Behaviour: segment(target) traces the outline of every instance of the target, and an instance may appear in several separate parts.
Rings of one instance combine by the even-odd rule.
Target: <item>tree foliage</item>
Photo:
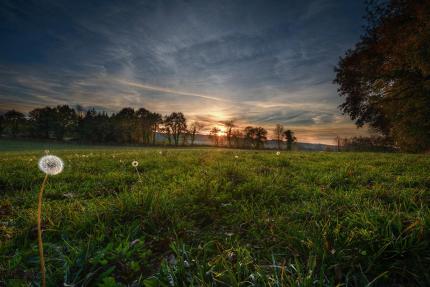
[[[286,130],[283,134],[284,138],[285,137],[287,144],[287,150],[291,150],[292,148],[292,144],[297,141],[297,139],[294,135],[294,132],[290,130]]]
[[[186,128],[187,128],[185,116],[180,112],[174,112],[164,118],[164,126],[168,129],[169,133],[173,138],[175,146],[179,146],[179,140],[181,135],[186,132]]]
[[[250,147],[258,149],[264,147],[264,144],[267,139],[267,130],[261,127],[257,127],[247,126],[244,131],[245,143],[247,145]]]
[[[10,110],[4,114],[3,121],[3,128],[6,132],[8,134],[12,137],[15,138],[19,133],[19,132],[24,130],[24,128],[26,121],[24,114],[15,110]]]
[[[351,117],[359,128],[366,124],[372,128],[384,135],[392,137],[397,145],[406,151],[422,151],[430,149],[430,1],[396,0],[391,0],[380,3],[380,1],[368,1],[367,17],[368,23],[365,33],[353,49],[348,50],[340,60],[336,69],[336,77],[334,81],[339,85],[338,92],[346,100],[340,107],[343,112]]]

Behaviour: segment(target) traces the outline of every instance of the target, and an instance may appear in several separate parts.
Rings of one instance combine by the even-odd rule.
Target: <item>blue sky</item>
[[[364,129],[357,130],[351,121],[340,113],[337,107],[342,101],[336,93],[336,87],[333,83],[334,69],[339,57],[358,40],[362,32],[364,5],[361,0],[209,1],[60,1],[31,1],[3,0],[0,5],[0,106],[0,110],[15,108],[25,112],[40,106],[64,104],[94,107],[108,111],[117,111],[123,107],[143,107],[164,114],[181,110],[190,121],[199,120],[206,123],[208,127],[227,119],[235,119],[239,126],[260,125],[270,129],[278,122],[295,131],[299,141],[332,143],[335,136],[351,136],[366,133]]]

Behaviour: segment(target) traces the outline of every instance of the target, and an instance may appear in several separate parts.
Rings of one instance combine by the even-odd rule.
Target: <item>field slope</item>
[[[116,148],[88,149],[54,146],[50,151],[65,160],[65,170],[61,175],[50,177],[44,199],[44,239],[48,286],[128,286],[332,286],[342,282],[348,286],[413,285],[430,286],[430,157],[422,155],[356,153],[315,153],[283,152],[278,157],[274,152],[207,149]],[[36,229],[37,195],[43,176],[37,167],[37,159],[44,154],[42,148],[25,151],[0,151],[0,286],[26,286],[39,283]],[[133,160],[139,161],[138,172],[130,165]]]

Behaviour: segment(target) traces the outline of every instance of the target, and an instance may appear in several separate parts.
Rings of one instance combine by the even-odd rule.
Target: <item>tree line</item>
[[[53,139],[59,141],[70,140],[84,143],[103,144],[135,144],[150,145],[163,144],[176,146],[183,145],[195,145],[198,137],[206,126],[196,120],[187,125],[187,120],[183,113],[177,112],[162,116],[161,114],[142,108],[136,110],[128,107],[122,109],[117,113],[110,114],[92,109],[85,111],[78,105],[75,109],[67,105],[60,105],[55,107],[35,108],[26,115],[16,110],[10,110],[0,116],[0,135],[12,138]],[[262,127],[248,126],[240,130],[232,119],[221,123],[226,129],[224,134],[217,126],[211,129],[208,136],[214,145],[239,148],[252,148],[257,149],[264,148],[267,141],[268,131]],[[278,149],[286,148],[291,149],[296,138],[291,130],[286,130],[279,123],[274,130],[274,134]]]

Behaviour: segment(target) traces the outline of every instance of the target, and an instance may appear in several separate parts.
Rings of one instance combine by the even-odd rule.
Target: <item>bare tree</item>
[[[341,141],[342,141],[341,137],[337,136],[336,135],[335,139],[334,139],[337,146],[337,151],[339,152],[341,148]]]
[[[190,129],[191,141],[191,145],[194,145],[195,139],[196,134],[197,134],[204,128],[204,124],[200,122],[196,121],[194,121],[191,125]]]
[[[280,150],[281,149],[281,145],[283,140],[283,135],[284,129],[283,125],[279,124],[277,124],[274,130],[275,138],[277,142],[278,150]]]
[[[220,145],[219,144],[219,133],[221,130],[219,128],[215,127],[213,127],[210,132],[209,136],[213,141],[216,146]]]
[[[232,141],[234,146],[238,148],[239,147],[241,146],[241,142],[243,139],[243,133],[238,129],[236,129],[232,131],[231,139]]]
[[[180,137],[186,130],[187,126],[186,125],[186,120],[184,115],[180,112],[178,113],[174,112],[167,116],[165,118],[164,123],[165,127],[168,127],[170,131],[174,141],[175,146],[178,146]]]
[[[234,124],[234,120],[223,121],[224,126],[227,128],[226,135],[228,146],[231,147],[232,130],[232,129],[237,126]]]

